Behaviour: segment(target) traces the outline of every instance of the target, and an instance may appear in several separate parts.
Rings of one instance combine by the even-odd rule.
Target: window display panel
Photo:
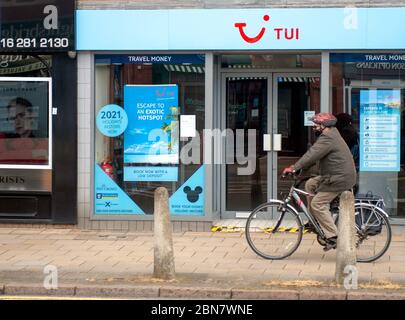
[[[405,53],[337,53],[330,56],[331,65],[332,103],[333,112],[339,117],[337,126],[352,152],[358,173],[358,195],[368,197],[375,196],[384,198],[386,212],[393,216],[405,216],[404,148],[400,141],[404,139],[405,73]]]
[[[94,198],[96,215],[110,214],[117,215],[138,215],[153,214],[153,202],[154,190],[161,185],[168,188],[170,212],[174,215],[204,215],[204,176],[202,136],[204,125],[205,78],[204,63],[204,56],[200,55],[95,55],[95,113],[96,117],[95,146],[95,164],[94,175],[95,183]],[[193,132],[185,134],[187,128],[183,125],[184,133],[180,132],[182,117],[187,115]]]
[[[26,168],[34,166],[38,166],[46,168],[51,166],[50,151],[50,123],[51,119],[49,103],[50,87],[50,79],[46,78],[0,78],[0,167],[5,168]]]

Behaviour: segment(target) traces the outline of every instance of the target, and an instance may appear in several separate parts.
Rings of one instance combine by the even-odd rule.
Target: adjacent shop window
[[[405,138],[404,118],[405,94],[405,53],[337,53],[331,55],[331,96],[333,112],[339,116],[338,127],[352,151],[358,172],[358,193],[362,196],[375,196],[384,198],[387,211],[392,216],[405,216],[404,143],[400,144]]]
[[[169,190],[170,212],[174,215],[204,215],[204,187],[203,144],[199,138],[202,134],[204,126],[205,104],[205,61],[203,55],[96,55],[95,60],[95,144],[94,191],[95,215],[138,215],[153,214],[153,198],[155,189],[161,185]],[[187,153],[187,157],[181,157],[182,153]]]
[[[36,167],[45,168],[51,168],[51,122],[50,105],[51,83],[49,78],[9,77],[0,77],[0,168],[31,168]]]

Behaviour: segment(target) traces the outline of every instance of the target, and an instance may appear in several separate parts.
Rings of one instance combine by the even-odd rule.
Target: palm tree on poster
[[[166,120],[170,123],[164,122],[161,128],[167,135],[168,133],[168,152],[172,151],[174,145],[178,144],[178,136],[177,134],[173,134],[171,133],[176,133],[178,129],[178,122],[179,108],[176,106],[172,106],[169,108],[170,112],[169,115],[166,116]]]

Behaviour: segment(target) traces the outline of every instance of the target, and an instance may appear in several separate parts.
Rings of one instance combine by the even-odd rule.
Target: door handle
[[[271,134],[264,134],[263,137],[263,151],[272,151],[271,146],[272,148]]]
[[[282,149],[282,134],[274,134],[273,137],[273,151],[281,151]]]
[[[281,151],[282,149],[282,135],[280,134],[264,134],[263,137],[263,151]]]

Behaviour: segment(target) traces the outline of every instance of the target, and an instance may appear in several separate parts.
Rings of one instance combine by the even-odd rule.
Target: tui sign
[[[34,51],[39,52],[50,52],[71,51],[75,50],[74,36],[75,32],[74,26],[75,0],[0,0],[0,52],[30,52]]]

